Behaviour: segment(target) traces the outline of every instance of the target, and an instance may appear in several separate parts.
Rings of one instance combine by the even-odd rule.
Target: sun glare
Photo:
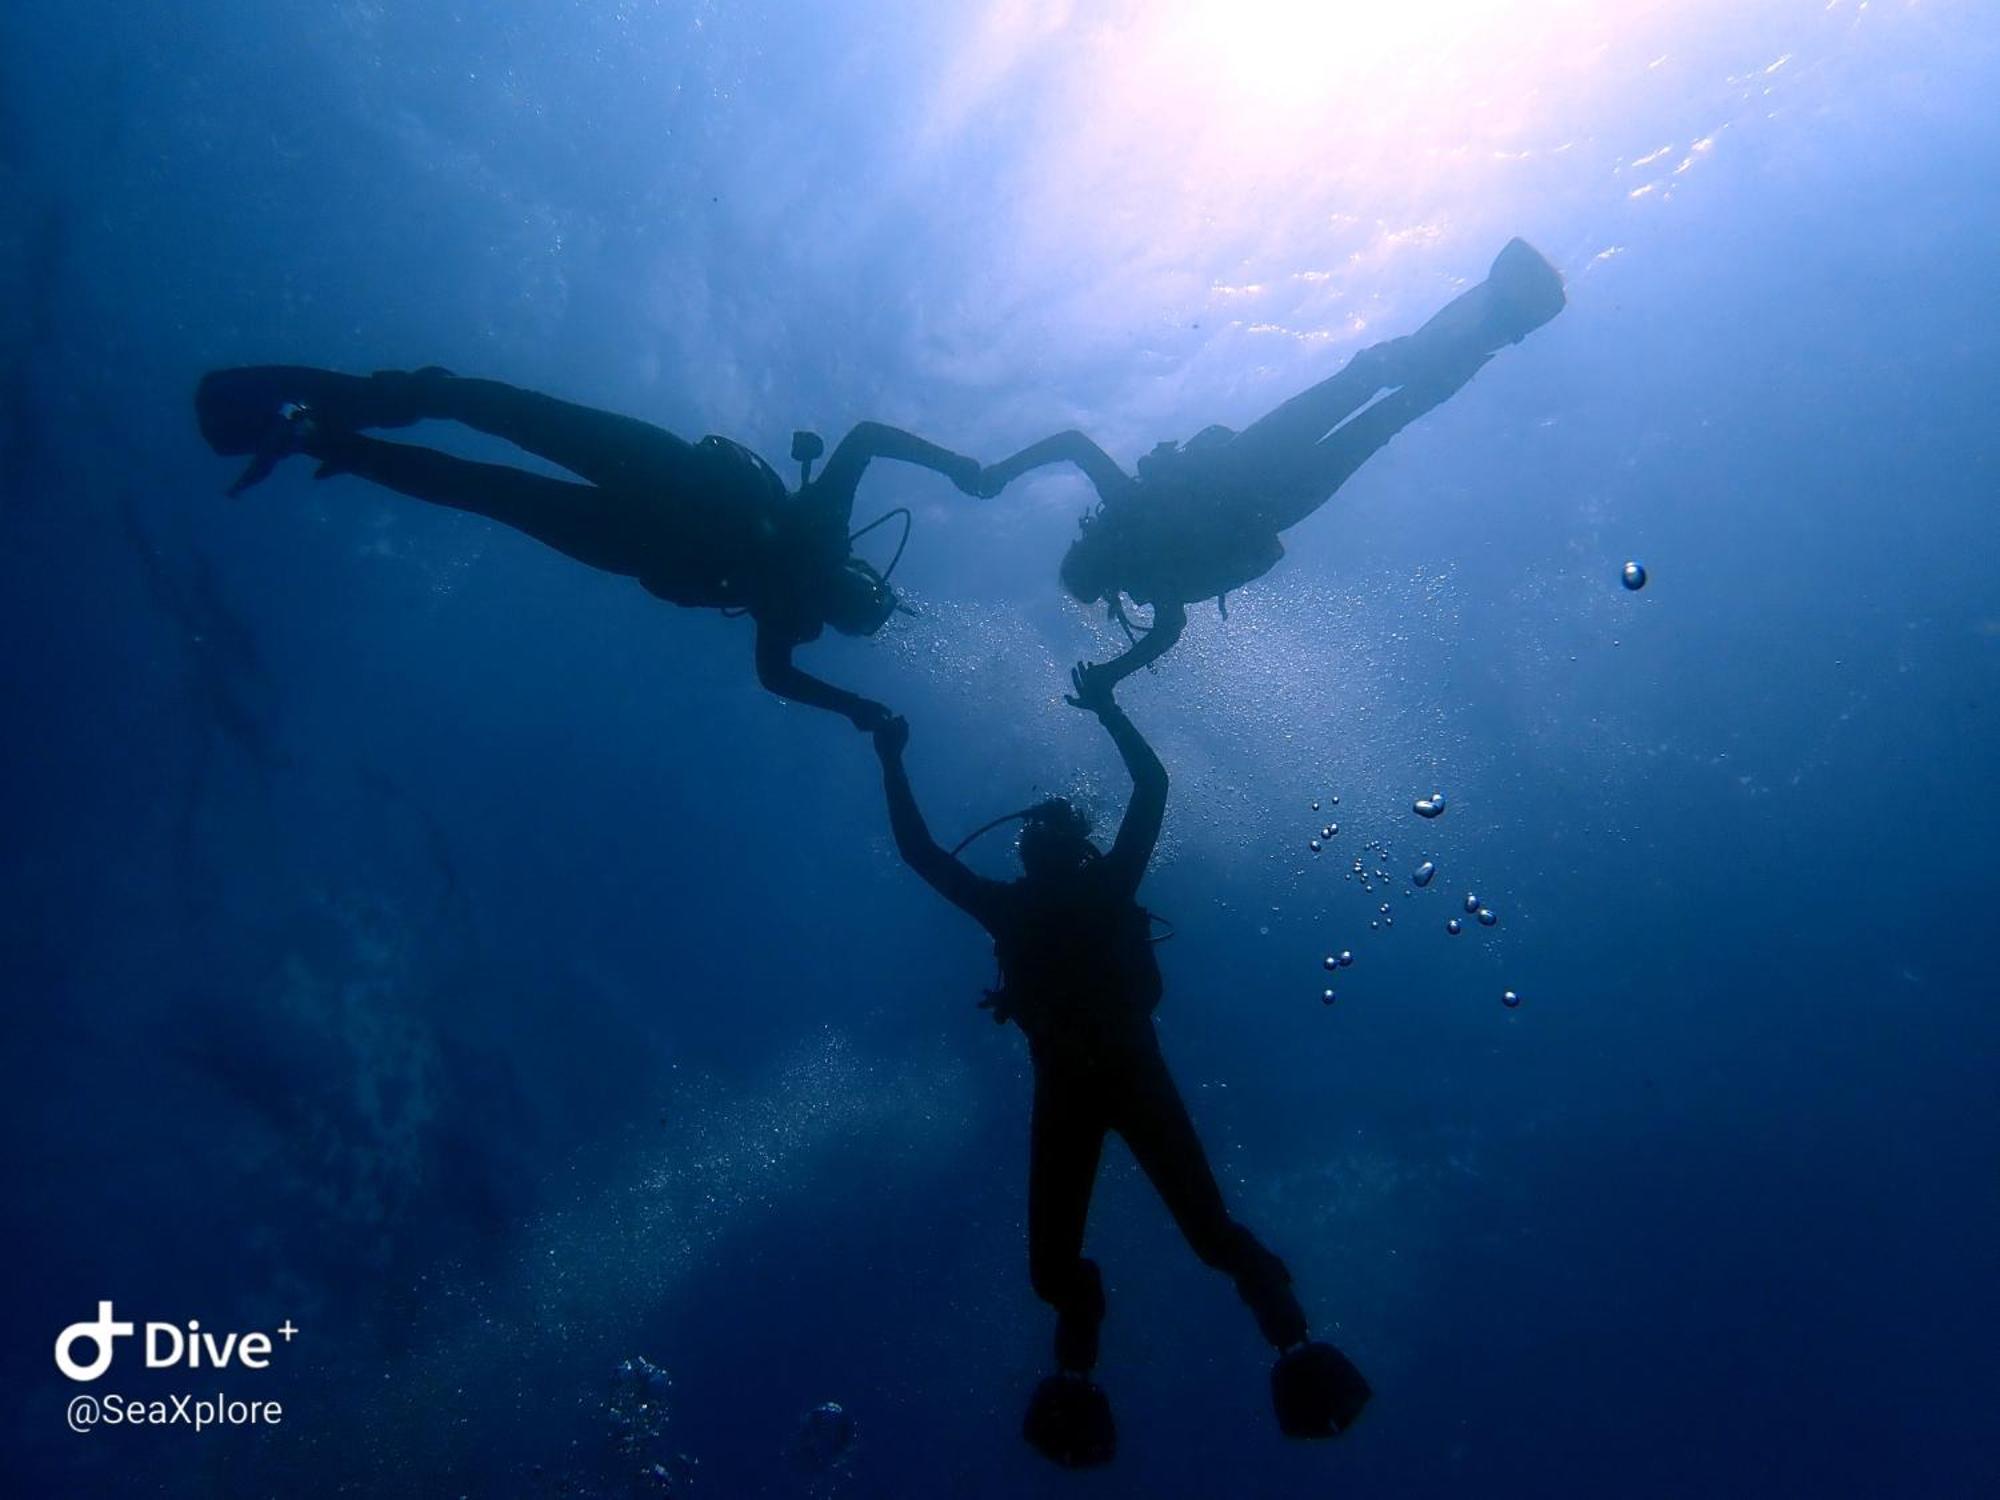
[[[1542,239],[1575,220],[1579,195],[1667,194],[1683,159],[1692,167],[1710,141],[1669,140],[1634,104],[1639,91],[1660,89],[1658,68],[1737,13],[1734,0],[1429,0],[1139,0],[1093,8],[1063,0],[993,0],[969,44],[950,62],[931,128],[937,146],[988,120],[1008,122],[994,153],[997,255],[980,280],[981,300],[1004,325],[1025,312],[1079,362],[1115,349],[1134,382],[1224,382],[1323,361],[1412,319],[1482,271],[1497,247],[1515,234]],[[1172,391],[1146,383],[1147,396],[1171,403]],[[1694,121],[1711,134],[1726,115]]]
[[[1403,0],[1396,4],[1316,3],[1311,0],[1195,0],[1186,6],[1163,6],[1159,40],[1167,50],[1186,53],[1194,73],[1207,72],[1218,93],[1235,93],[1243,106],[1258,112],[1295,110],[1332,97],[1346,97],[1365,107],[1371,98],[1425,72],[1422,61],[1435,62],[1457,50],[1487,50],[1495,32],[1505,30],[1504,14],[1530,7],[1511,7],[1488,0]]]

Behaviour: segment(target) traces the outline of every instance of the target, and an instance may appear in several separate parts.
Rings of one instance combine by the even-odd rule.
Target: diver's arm
[[[759,621],[755,654],[758,679],[769,691],[791,701],[841,714],[865,732],[872,730],[889,715],[888,709],[883,705],[823,681],[797,667],[793,660],[794,643],[766,624]]]
[[[813,488],[823,494],[839,510],[844,522],[850,519],[858,483],[869,462],[876,458],[892,459],[930,469],[952,480],[960,489],[972,494],[981,470],[978,462],[897,428],[870,421],[857,424],[838,445]]]
[[[1151,627],[1123,653],[1109,662],[1084,668],[1086,677],[1092,679],[1102,678],[1107,689],[1163,656],[1180,638],[1188,621],[1185,606],[1177,603],[1155,605]]]
[[[1063,462],[1073,463],[1086,475],[1103,499],[1108,500],[1135,483],[1089,436],[1077,430],[1068,430],[1039,441],[982,472],[979,487],[982,493],[995,494],[1022,474],[1035,468]]]
[[[943,897],[979,920],[985,920],[991,882],[977,875],[934,840],[916,802],[903,761],[909,731],[907,721],[891,716],[875,729],[875,742],[882,769],[892,831],[899,853],[912,870]]]
[[[1115,701],[1110,683],[1091,675],[1091,669],[1081,663],[1071,672],[1076,691],[1066,701],[1095,714],[1117,747],[1133,781],[1133,791],[1115,842],[1104,863],[1108,871],[1129,892],[1136,891],[1153,854],[1163,822],[1169,783],[1165,767],[1148,742]]]

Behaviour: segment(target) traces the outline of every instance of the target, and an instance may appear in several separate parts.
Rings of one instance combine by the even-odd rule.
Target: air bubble
[[[1621,579],[1625,588],[1631,591],[1637,591],[1644,588],[1648,580],[1648,573],[1645,567],[1635,560],[1625,562],[1621,574]]]
[[[1437,870],[1433,861],[1424,861],[1414,871],[1411,878],[1413,884],[1420,888],[1428,886]]]

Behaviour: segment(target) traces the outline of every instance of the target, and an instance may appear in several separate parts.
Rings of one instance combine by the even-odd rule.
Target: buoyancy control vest
[[[1222,596],[1265,575],[1285,555],[1280,537],[1263,518],[1227,450],[1236,435],[1227,428],[1211,426],[1180,447],[1163,444],[1139,465],[1140,483],[1102,506],[1093,525],[1112,527],[1125,592],[1141,602],[1189,604]]]
[[[1051,887],[1027,879],[1014,884],[1006,921],[993,936],[1000,981],[983,1002],[997,1022],[1016,1021],[1034,1044],[1104,1041],[1145,1022],[1156,1008],[1164,988],[1153,942],[1153,913],[1088,870],[1074,882]]]

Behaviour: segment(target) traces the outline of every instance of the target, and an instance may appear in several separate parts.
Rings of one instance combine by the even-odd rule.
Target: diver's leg
[[[1515,238],[1496,257],[1485,280],[1462,293],[1413,334],[1363,349],[1338,374],[1287,402],[1233,439],[1226,454],[1244,485],[1269,498],[1258,505],[1260,518],[1282,531],[1314,511],[1368,458],[1396,433],[1463,387],[1494,353],[1552,320],[1566,304],[1561,275],[1527,243]]]
[[[219,454],[249,454],[266,447],[286,405],[304,406],[323,430],[351,430],[408,426],[425,419],[456,421],[515,444],[596,483],[612,487],[657,487],[685,476],[696,457],[693,446],[650,424],[492,381],[460,378],[438,368],[358,376],[303,366],[255,366],[215,371],[203,377],[196,392],[197,417],[204,436]]]
[[[1455,367],[1440,367],[1382,398],[1314,445],[1288,473],[1290,483],[1267,491],[1259,506],[1260,516],[1277,531],[1287,529],[1315,511],[1369,459],[1402,430],[1461,390],[1492,356],[1478,354]]]
[[[696,461],[695,446],[649,423],[490,380],[462,378],[439,371],[404,376],[412,385],[411,402],[423,417],[455,421],[503,439],[604,487],[634,489],[671,485],[685,478]]]
[[[1031,1278],[1037,1295],[1056,1309],[1058,1316],[1054,1351],[1059,1371],[1041,1380],[1032,1395],[1022,1423],[1022,1436],[1048,1459],[1066,1467],[1089,1467],[1110,1461],[1116,1448],[1115,1424],[1106,1394],[1089,1378],[1098,1358],[1098,1335],[1104,1312],[1103,1285],[1096,1265],[1080,1254],[1104,1133],[1103,1101],[1092,1074],[1038,1061],[1031,1133],[1028,1223]]]
[[[636,576],[645,567],[647,533],[630,500],[599,488],[496,465],[468,460],[419,446],[336,432],[314,437],[304,450],[322,461],[321,475],[353,474],[408,496],[500,521],[585,564],[617,575]]]
[[[1282,1261],[1229,1216],[1202,1144],[1156,1044],[1137,1049],[1127,1067],[1114,1124],[1169,1210],[1193,1251],[1207,1264],[1228,1273],[1270,1344],[1282,1350],[1307,1338],[1307,1322]]]
[[[1404,342],[1407,356],[1420,366],[1457,365],[1474,355],[1489,354],[1520,340],[1553,319],[1567,303],[1561,276],[1545,258],[1518,237],[1508,243],[1496,257],[1485,280],[1463,292]]]
[[[1282,1352],[1271,1372],[1272,1403],[1282,1432],[1295,1438],[1326,1438],[1346,1430],[1359,1416],[1373,1394],[1364,1376],[1340,1351],[1325,1342],[1308,1342],[1308,1325],[1283,1262],[1227,1214],[1200,1142],[1156,1044],[1133,1062],[1119,1107],[1117,1126],[1200,1258],[1230,1275],[1268,1342]]]
[[[1105,1125],[1101,1105],[1083,1079],[1056,1065],[1037,1064],[1031,1127],[1028,1220],[1030,1278],[1036,1294],[1058,1312],[1055,1349],[1058,1366],[1067,1371],[1086,1373],[1096,1364],[1099,1329],[1106,1307],[1097,1265],[1081,1256],[1089,1204],[1099,1166]]]
[[[1229,455],[1251,465],[1279,461],[1311,446],[1385,390],[1402,383],[1405,378],[1400,353],[1407,341],[1398,339],[1370,346],[1356,353],[1339,372],[1289,399],[1239,433],[1229,442]]]

